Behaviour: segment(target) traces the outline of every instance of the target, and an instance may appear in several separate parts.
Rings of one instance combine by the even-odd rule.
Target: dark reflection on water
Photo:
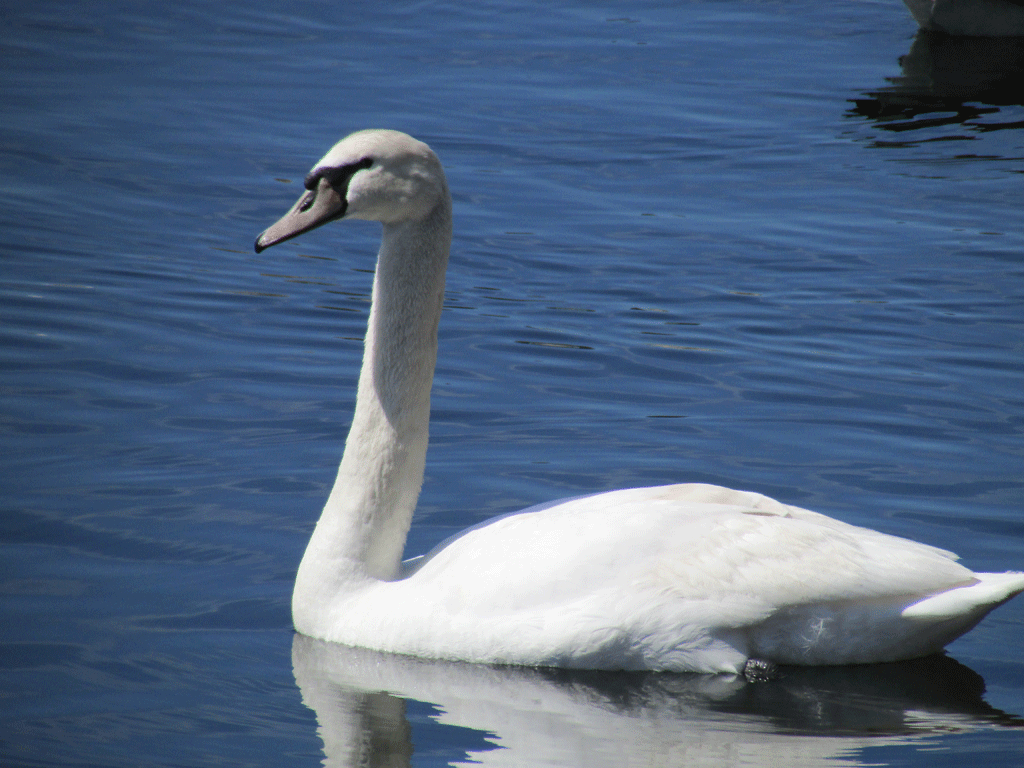
[[[889,79],[892,85],[865,94],[866,98],[856,98],[851,113],[878,120],[880,128],[897,134],[949,125],[961,125],[973,134],[1010,129],[1024,129],[1024,112],[1006,108],[1024,105],[1024,38],[957,37],[922,31],[917,34],[909,52],[900,59],[902,74]],[[876,142],[880,145],[896,146],[929,139],[907,138],[900,141]],[[929,140],[969,139],[969,135],[946,135]]]
[[[984,683],[979,675],[945,655],[904,663],[845,668],[783,668],[775,680],[753,683],[735,677],[644,673],[623,673],[493,667],[421,660],[322,643],[296,634],[293,645],[293,669],[305,704],[316,712],[328,766],[408,765],[421,730],[460,728],[477,733],[476,740],[465,733],[456,741],[465,753],[445,756],[449,760],[465,758],[487,765],[496,746],[511,751],[494,758],[493,763],[525,765],[590,765],[657,764],[690,755],[702,763],[740,757],[765,765],[800,765],[849,756],[866,747],[927,741],[945,734],[1024,726],[1024,720],[991,707],[983,701]],[[407,708],[427,703],[433,716],[419,728],[411,727]]]

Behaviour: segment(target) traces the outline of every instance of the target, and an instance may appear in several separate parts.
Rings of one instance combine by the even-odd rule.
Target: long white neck
[[[437,332],[443,302],[445,274],[451,239],[451,210],[448,196],[423,219],[384,225],[374,284],[363,359],[353,419],[335,484],[299,567],[292,608],[313,609],[355,583],[368,580],[391,580],[397,576],[406,538],[423,479],[430,413],[430,391],[437,355]]]

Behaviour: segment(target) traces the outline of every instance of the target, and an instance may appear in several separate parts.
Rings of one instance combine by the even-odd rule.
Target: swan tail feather
[[[979,611],[983,615],[1024,591],[1024,573],[1009,572],[1000,574],[982,573],[975,574],[977,581],[968,585],[954,588],[925,598],[906,607],[901,613],[905,618],[932,621],[968,615]]]

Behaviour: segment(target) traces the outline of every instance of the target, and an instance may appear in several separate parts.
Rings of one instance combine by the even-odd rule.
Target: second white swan
[[[306,192],[287,214],[257,238],[257,252],[336,219],[376,219],[383,227],[354,415],[337,478],[299,567],[291,606],[297,631],[324,640],[417,656],[505,664],[740,673],[750,660],[784,664],[840,664],[890,661],[930,654],[973,627],[989,611],[1024,590],[1024,573],[972,573],[947,551],[850,525],[752,493],[694,484],[620,490],[535,507],[471,527],[416,561],[400,561],[424,474],[437,337],[452,230],[451,200],[441,163],[427,145],[394,130],[356,132],[335,145],[306,176]]]

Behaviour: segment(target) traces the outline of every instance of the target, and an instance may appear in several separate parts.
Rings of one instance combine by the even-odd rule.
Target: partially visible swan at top
[[[291,604],[295,629],[323,640],[416,656],[490,663],[602,669],[647,669],[739,674],[750,670],[749,664],[840,664],[890,661],[931,654],[973,627],[989,611],[1024,590],[1024,573],[974,574],[944,550],[854,526],[756,494],[696,483],[611,491],[530,508],[468,528],[422,557],[403,563],[401,557],[423,479],[438,328],[452,231],[451,201],[442,165],[428,146],[398,131],[370,130],[353,133],[334,146],[307,175],[302,199],[255,241],[257,252],[337,219],[377,220],[383,226],[354,415],[336,480],[298,570]]]

